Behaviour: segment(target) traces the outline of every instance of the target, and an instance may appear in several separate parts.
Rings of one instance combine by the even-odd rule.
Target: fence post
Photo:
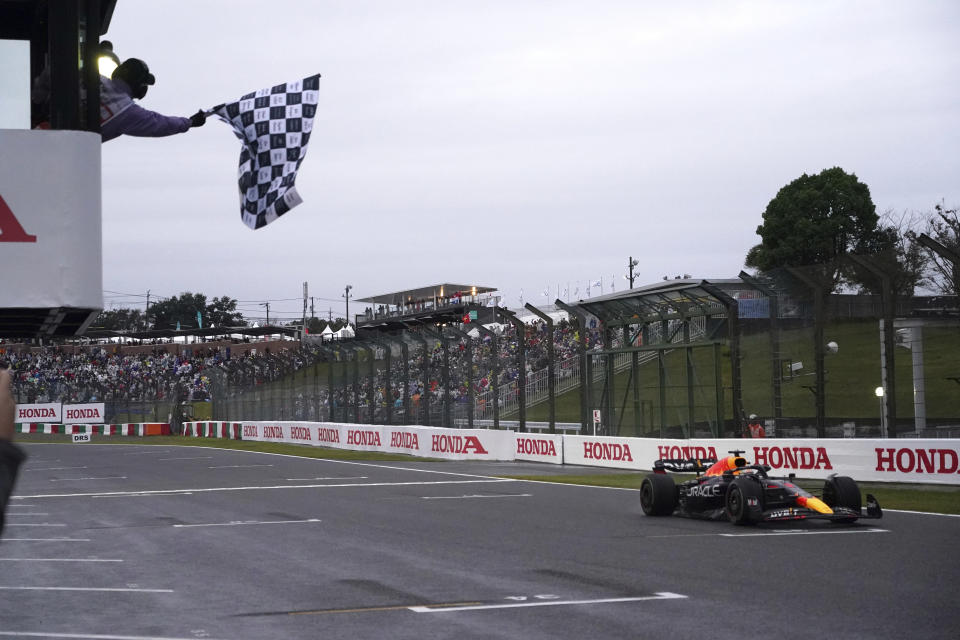
[[[517,338],[518,350],[517,354],[518,362],[518,382],[517,386],[518,404],[519,432],[526,432],[526,341],[526,326],[524,322],[517,317],[515,313],[507,309],[497,307],[496,311],[498,312],[513,325],[517,333]]]
[[[590,386],[592,382],[589,376],[589,365],[587,351],[587,329],[586,314],[565,303],[558,298],[554,301],[556,306],[568,312],[570,318],[576,322],[579,328],[578,349],[580,360],[581,412],[581,433],[585,434],[589,432],[591,420],[591,397]]]
[[[499,420],[500,416],[499,401],[499,377],[500,373],[499,358],[499,342],[497,334],[482,325],[478,324],[476,328],[484,336],[490,337],[491,341],[492,362],[492,382],[491,380],[493,403],[494,429],[499,429]]]
[[[475,393],[473,373],[473,357],[472,338],[466,333],[452,326],[445,327],[449,332],[464,340],[466,344],[465,349],[467,361],[467,383],[468,389],[467,412],[468,428],[474,429],[474,413]]]
[[[549,433],[556,433],[556,412],[555,408],[556,398],[555,363],[554,332],[554,327],[552,318],[535,307],[528,302],[524,307],[540,318],[545,322],[548,338],[547,348],[548,366],[548,390],[549,412]]]

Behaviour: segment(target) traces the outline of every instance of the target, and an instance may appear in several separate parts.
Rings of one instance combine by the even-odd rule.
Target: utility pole
[[[634,267],[638,265],[639,261],[635,259],[630,256],[628,260],[628,270],[629,274],[627,278],[629,282],[629,287],[632,289],[634,286],[635,275],[634,274]]]
[[[332,324],[332,307],[330,308],[328,308],[328,324]]]
[[[266,326],[269,326],[269,315],[270,305],[269,301],[264,303],[260,303],[260,306],[265,306],[266,310]]]
[[[308,294],[308,283],[305,281],[303,284],[303,312],[301,332],[301,342],[303,342],[303,338],[306,333],[306,317]]]
[[[353,296],[349,293],[353,286],[349,284],[345,286],[345,293],[341,296],[345,298],[346,310],[345,308],[346,318],[346,326],[350,326],[349,305],[349,299]]]
[[[144,315],[144,327],[147,328],[149,327],[149,323],[148,319],[151,290],[148,289],[146,295],[146,305]]]
[[[314,298],[312,295],[310,298],[310,310],[311,318],[315,318],[314,303]]]

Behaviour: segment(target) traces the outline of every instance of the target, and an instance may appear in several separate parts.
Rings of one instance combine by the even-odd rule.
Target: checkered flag
[[[216,106],[209,111],[231,125],[243,145],[239,160],[239,184],[242,222],[253,229],[258,229],[275,220],[303,201],[295,189],[296,173],[305,156],[317,108],[320,75],[316,74],[302,80],[281,84],[244,95],[238,101]]]

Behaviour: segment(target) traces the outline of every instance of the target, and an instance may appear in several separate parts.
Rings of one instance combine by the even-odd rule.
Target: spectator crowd
[[[0,344],[0,359],[6,359],[12,367],[14,397],[18,403],[62,402],[66,403],[199,402],[219,399],[262,404],[264,393],[276,382],[290,380],[288,402],[280,402],[272,419],[349,419],[354,416],[347,408],[370,407],[370,390],[376,413],[360,417],[380,421],[388,405],[396,411],[403,407],[404,364],[399,349],[393,347],[388,385],[383,346],[376,347],[372,386],[368,379],[370,365],[364,361],[359,376],[361,383],[353,386],[353,350],[328,350],[326,345],[287,342],[239,352],[228,345],[206,344],[169,353],[169,345],[158,345],[146,353],[135,353],[115,345],[61,346],[34,347]],[[502,399],[510,394],[519,379],[517,330],[511,325],[497,326],[498,338],[478,334],[472,339],[473,359],[467,360],[465,339],[447,339],[449,397],[462,411],[470,396],[468,380],[472,377],[477,404],[482,413],[496,377]],[[435,337],[408,340],[407,393],[414,416],[419,416],[425,397],[431,412],[438,411],[443,402],[444,358],[442,343]],[[575,366],[580,333],[576,326],[563,321],[556,323],[550,336],[546,324],[540,321],[525,325],[526,369],[528,378],[547,369],[547,344],[553,340],[559,375]],[[332,359],[335,379],[332,409],[328,383],[307,379],[307,372],[314,364]],[[588,349],[600,346],[600,330],[594,325],[587,330]],[[249,415],[230,415],[230,419],[254,418]]]

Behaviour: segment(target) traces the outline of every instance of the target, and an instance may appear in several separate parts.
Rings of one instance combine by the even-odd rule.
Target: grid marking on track
[[[668,592],[658,592],[650,596],[591,599],[579,600],[558,600],[536,601],[458,606],[431,607],[427,606],[409,607],[410,610],[419,613],[443,613],[463,611],[490,610],[500,609],[557,606],[605,604],[659,600],[685,599],[689,596]]]
[[[20,496],[24,499],[80,497],[128,496],[165,495],[174,495],[188,493],[199,493],[267,490],[320,488],[339,488],[399,486],[436,485],[486,483],[504,483],[521,482],[517,480],[496,478],[484,479],[479,479],[396,482],[380,482],[337,484],[279,485],[249,486],[233,487],[195,488],[160,490],[122,491],[51,494],[37,494]]]

